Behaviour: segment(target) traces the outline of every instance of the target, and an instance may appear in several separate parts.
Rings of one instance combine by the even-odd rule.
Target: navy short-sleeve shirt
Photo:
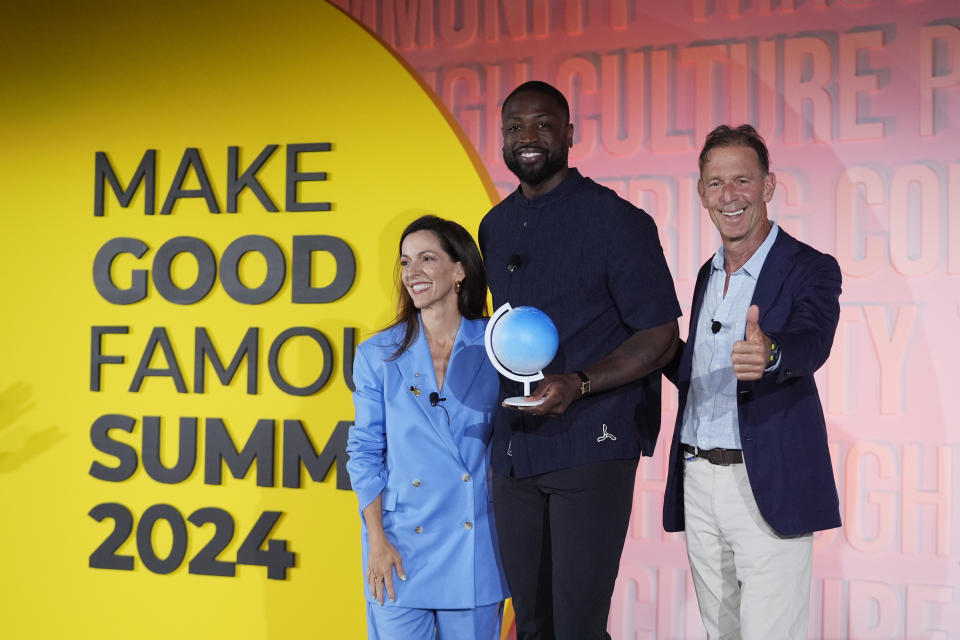
[[[568,373],[585,368],[610,354],[635,331],[656,327],[680,317],[681,312],[652,217],[572,168],[562,183],[545,195],[528,201],[518,188],[486,215],[480,225],[479,240],[495,309],[507,301],[513,306],[535,306],[550,316],[559,331],[558,354],[543,373]],[[652,454],[660,427],[660,371],[639,381],[577,400],[560,417],[548,418],[528,415],[512,409],[498,408],[494,423],[492,466],[500,474],[524,477],[590,462]],[[522,394],[522,384],[501,378],[501,398]]]

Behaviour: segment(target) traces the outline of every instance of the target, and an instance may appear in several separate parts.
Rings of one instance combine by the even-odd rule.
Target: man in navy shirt
[[[505,303],[538,307],[554,321],[560,337],[559,351],[530,398],[543,403],[518,409],[501,407],[495,416],[492,458],[495,511],[502,558],[515,609],[518,640],[605,639],[607,617],[631,509],[638,456],[652,455],[660,422],[660,367],[669,362],[677,347],[680,310],[652,217],[568,166],[568,150],[574,142],[567,101],[555,87],[536,81],[520,85],[505,99],[502,110],[504,162],[520,180],[520,187],[486,215],[478,232],[495,308]],[[521,385],[501,378],[501,397],[521,395]]]

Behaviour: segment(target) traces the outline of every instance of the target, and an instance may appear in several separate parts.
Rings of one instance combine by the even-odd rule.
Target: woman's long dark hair
[[[442,248],[452,261],[461,263],[465,275],[461,283],[461,288],[457,296],[459,313],[465,319],[475,319],[487,316],[486,302],[487,282],[483,262],[476,243],[468,231],[458,223],[432,215],[425,215],[415,220],[406,227],[400,237],[398,255],[402,252],[403,242],[408,235],[420,231],[430,231],[437,237]],[[401,271],[398,263],[396,271],[396,284],[398,295],[398,308],[396,317],[388,327],[405,326],[405,334],[396,351],[389,359],[394,360],[407,350],[416,339],[419,329],[419,311],[414,304],[401,279]]]

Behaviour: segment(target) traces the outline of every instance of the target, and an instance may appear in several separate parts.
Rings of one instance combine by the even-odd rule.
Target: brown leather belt
[[[704,450],[690,445],[681,443],[681,448],[684,452],[693,456],[703,458],[715,465],[728,466],[732,464],[736,464],[743,463],[743,457],[742,450],[736,449],[730,449],[716,448],[708,450]]]

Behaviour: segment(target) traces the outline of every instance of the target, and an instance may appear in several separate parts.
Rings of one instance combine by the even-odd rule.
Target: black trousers
[[[513,599],[518,640],[608,640],[606,629],[611,599],[630,517],[638,458],[591,463],[521,479],[493,474],[494,506],[502,561]]]

